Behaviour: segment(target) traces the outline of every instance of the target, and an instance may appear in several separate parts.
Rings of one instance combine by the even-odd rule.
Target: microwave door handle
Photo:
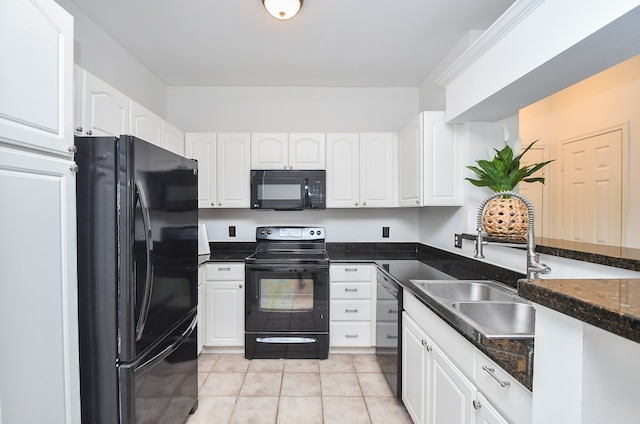
[[[136,333],[135,340],[138,341],[142,336],[146,322],[150,306],[153,277],[153,240],[148,205],[144,189],[140,181],[135,181],[136,194],[140,203],[143,221],[146,250],[146,265],[145,286],[139,316],[136,325]]]
[[[309,182],[308,178],[305,178],[304,183],[304,207],[308,207],[310,204],[309,184]]]

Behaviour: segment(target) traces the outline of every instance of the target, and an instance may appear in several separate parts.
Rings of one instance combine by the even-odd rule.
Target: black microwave
[[[314,209],[321,210],[326,208],[326,170],[252,170],[250,179],[251,191],[251,209],[295,210]]]

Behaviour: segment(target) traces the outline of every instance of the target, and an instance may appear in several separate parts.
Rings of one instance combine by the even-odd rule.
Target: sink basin
[[[455,302],[451,304],[453,309],[458,311],[470,320],[482,327],[481,333],[489,338],[495,337],[508,338],[526,338],[534,336],[535,324],[535,309],[530,305],[525,303],[509,302]]]
[[[451,282],[416,282],[427,292],[433,296],[454,301],[471,301],[475,302],[480,301],[512,301],[513,297],[510,293],[505,293],[505,289],[501,290],[491,286],[484,282],[465,282],[453,281]]]

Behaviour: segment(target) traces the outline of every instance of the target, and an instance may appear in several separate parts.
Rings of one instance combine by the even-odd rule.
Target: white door
[[[168,122],[164,121],[162,122],[163,140],[162,146],[170,151],[179,155],[184,156],[185,152],[184,132],[179,129]]]
[[[421,206],[423,199],[423,168],[422,145],[421,116],[417,115],[412,121],[400,131],[398,135],[398,201],[400,207],[412,207]]]
[[[256,170],[279,169],[289,169],[289,156],[288,133],[251,133],[251,169]]]
[[[82,123],[81,128],[76,128],[78,135],[93,136],[116,136],[129,133],[129,98],[87,71],[82,71]]]
[[[429,424],[473,424],[475,412],[472,404],[476,393],[476,388],[454,365],[437,346],[433,346],[431,353],[432,358],[431,381],[428,386],[429,396]]]
[[[430,377],[429,357],[425,346],[428,342],[426,336],[406,313],[403,312],[402,341],[402,399],[414,423],[419,424],[426,423],[424,415],[427,401],[426,385]]]
[[[326,152],[325,133],[289,133],[289,169],[324,170],[326,167]]]
[[[216,145],[217,198],[218,206],[228,208],[249,208],[250,204],[250,133],[218,133],[216,136]]]
[[[395,137],[395,133],[360,133],[360,198],[362,207],[390,207],[394,206],[395,183],[396,183],[394,145]]]
[[[129,100],[130,120],[130,134],[155,145],[163,147],[162,119],[144,107],[132,100]]]
[[[359,207],[360,201],[359,146],[359,133],[326,133],[327,149],[327,168],[326,172],[327,188],[327,208],[350,208]]]
[[[616,130],[564,144],[562,149],[563,171],[563,212],[562,239],[598,244],[621,245],[622,239],[622,130]]]
[[[216,173],[214,167],[216,159],[216,133],[187,133],[185,136],[185,157],[198,160],[198,208],[211,208],[217,206],[217,195],[216,197],[217,182]]]
[[[219,281],[212,282],[207,280],[206,285],[206,324],[205,328],[206,334],[206,345],[211,346],[244,346],[244,290],[242,281],[231,281],[227,282]]]

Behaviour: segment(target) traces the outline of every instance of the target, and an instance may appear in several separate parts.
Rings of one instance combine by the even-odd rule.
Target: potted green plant
[[[533,174],[551,162],[553,160],[521,166],[520,162],[522,158],[535,144],[538,139],[525,148],[519,155],[515,155],[511,147],[507,144],[508,132],[505,127],[505,145],[501,150],[493,149],[495,154],[492,160],[476,160],[477,166],[466,166],[478,175],[478,179],[470,178],[464,178],[474,185],[480,187],[487,187],[495,192],[512,191],[521,182],[531,183],[538,182],[545,184],[545,177],[532,177]],[[519,199],[508,196],[501,197],[490,200],[485,207],[483,218],[483,225],[486,232],[491,235],[510,238],[521,238],[526,235],[528,227],[528,211],[525,204]]]

